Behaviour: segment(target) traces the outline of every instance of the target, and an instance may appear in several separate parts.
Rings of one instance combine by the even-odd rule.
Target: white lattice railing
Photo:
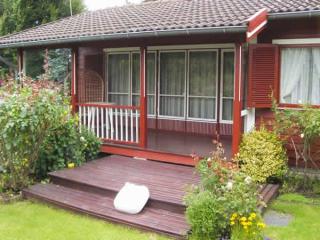
[[[139,144],[139,115],[140,110],[139,107],[131,106],[119,106],[110,104],[100,103],[83,103],[78,105],[79,109],[79,123],[81,127],[86,127],[96,134],[96,136],[104,141],[132,144]]]

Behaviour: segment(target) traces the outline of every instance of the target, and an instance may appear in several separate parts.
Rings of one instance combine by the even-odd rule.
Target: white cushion
[[[114,200],[114,207],[119,211],[131,214],[136,214],[142,211],[142,210],[146,204],[150,196],[150,195],[149,191],[147,187],[142,185],[138,185],[127,182],[118,193]]]

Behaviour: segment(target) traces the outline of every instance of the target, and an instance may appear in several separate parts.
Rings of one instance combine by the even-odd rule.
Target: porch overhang
[[[143,38],[143,39],[147,38],[176,37],[184,36],[185,37],[203,35],[235,34],[246,34],[248,30],[248,26],[228,26],[226,27],[197,28],[191,28],[171,30],[157,31],[134,32],[122,33],[108,34],[88,36],[84,36],[65,38],[60,38],[40,40],[36,40],[16,42],[4,44],[0,44],[0,49],[13,48],[24,48],[43,47],[47,47],[57,45],[72,45],[89,42],[96,42],[112,40],[126,40]]]

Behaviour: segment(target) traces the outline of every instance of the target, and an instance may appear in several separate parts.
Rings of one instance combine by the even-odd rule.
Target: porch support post
[[[140,146],[144,148],[147,147],[147,95],[146,91],[147,87],[146,74],[146,57],[147,51],[146,47],[141,47],[140,50]]]
[[[232,145],[232,154],[234,155],[239,152],[239,147],[241,138],[242,128],[241,116],[242,102],[242,87],[241,89],[242,83],[242,44],[238,43],[235,46],[235,58],[234,62],[235,66],[234,81],[234,91],[233,112],[233,124]]]
[[[23,71],[24,65],[23,67],[24,59],[24,54],[23,54],[24,52],[22,48],[19,48],[18,51],[18,75],[20,83],[21,83],[23,75]]]
[[[76,111],[76,105],[77,101],[76,94],[77,74],[77,68],[78,52],[78,48],[72,48],[71,61],[72,72],[71,85],[71,98],[72,112],[75,113]]]

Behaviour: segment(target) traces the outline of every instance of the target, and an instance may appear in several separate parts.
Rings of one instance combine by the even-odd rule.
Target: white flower
[[[302,138],[304,138],[304,134],[303,133],[299,136]]]
[[[212,162],[212,160],[210,156],[207,160],[208,164],[210,162]]]
[[[249,176],[247,176],[244,181],[246,184],[250,184],[252,182],[252,178]]]
[[[84,142],[85,140],[85,138],[84,137],[80,137],[80,141]]]
[[[298,104],[302,104],[302,100],[300,98],[298,101]]]
[[[233,182],[232,181],[228,181],[227,185],[226,183],[226,187],[228,190],[232,190],[233,186]]]

